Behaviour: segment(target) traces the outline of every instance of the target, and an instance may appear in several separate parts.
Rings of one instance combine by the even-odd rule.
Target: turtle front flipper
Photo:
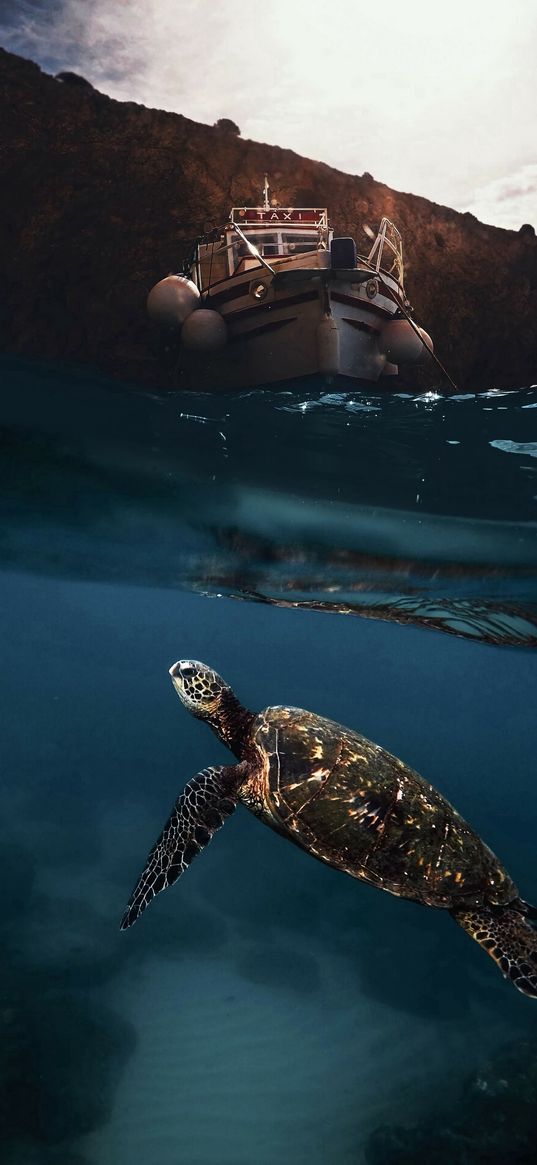
[[[517,989],[529,996],[537,998],[537,932],[528,922],[522,911],[527,904],[520,902],[520,910],[513,904],[502,906],[455,910],[449,911],[457,923],[496,961],[505,978],[509,978]]]
[[[211,767],[203,770],[190,780],[176,802],[163,831],[149,854],[145,868],[134,889],[122,919],[121,929],[125,930],[135,922],[155,895],[174,883],[188,867],[193,859],[208,843],[213,835],[236,808],[238,800],[238,790],[244,778],[245,765]]]

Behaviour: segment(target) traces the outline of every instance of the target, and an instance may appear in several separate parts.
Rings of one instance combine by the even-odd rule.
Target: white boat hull
[[[217,290],[204,302],[220,312],[227,325],[227,343],[220,351],[212,353],[180,351],[177,370],[179,387],[204,391],[240,389],[316,375],[347,378],[375,383],[383,376],[393,375],[398,369],[380,352],[378,342],[381,329],[397,312],[397,303],[386,294],[367,295],[365,282],[357,282],[356,273],[327,271],[292,272],[292,280],[287,284],[284,273],[274,278],[259,267],[227,281],[224,289]],[[254,297],[261,284],[266,291],[262,301]]]

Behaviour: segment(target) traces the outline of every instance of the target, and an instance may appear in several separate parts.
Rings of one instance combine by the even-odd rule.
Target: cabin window
[[[253,231],[245,232],[247,240],[253,244],[264,258],[279,257],[318,250],[319,242],[318,231],[291,232],[284,230],[276,231]],[[237,239],[234,243],[235,262],[251,257],[251,253],[243,240]]]
[[[226,248],[219,245],[210,244],[206,245],[201,244],[198,249],[199,279],[201,288],[209,286],[227,277],[228,276],[227,255]]]
[[[259,253],[265,257],[278,255],[278,234],[271,232],[247,232],[246,237],[259,251]],[[250,252],[245,242],[239,239],[237,245],[236,252],[238,258],[250,257]]]
[[[282,254],[304,253],[317,250],[319,242],[317,234],[302,232],[293,234],[282,231]]]

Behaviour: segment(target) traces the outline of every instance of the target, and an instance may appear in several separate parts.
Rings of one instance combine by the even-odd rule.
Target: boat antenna
[[[264,176],[264,182],[263,195],[264,199],[263,210],[270,210],[269,195],[269,189],[268,176],[266,173]]]

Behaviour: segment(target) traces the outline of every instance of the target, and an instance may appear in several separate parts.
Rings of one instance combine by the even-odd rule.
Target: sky
[[[537,227],[537,5],[534,0],[454,0],[440,4],[430,0],[331,0],[105,0],[0,0],[0,44],[37,62],[47,71],[75,70],[112,97],[172,111],[211,125],[222,116],[236,121],[243,137],[286,147],[352,174],[368,173],[397,190],[408,191],[473,214],[485,222],[517,230],[526,221]]]

